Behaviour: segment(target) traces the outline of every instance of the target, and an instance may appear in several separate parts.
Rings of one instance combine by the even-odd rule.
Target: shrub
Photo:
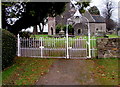
[[[60,33],[59,32],[61,29],[61,27],[66,34],[66,25],[62,25],[58,24],[56,27],[56,33]],[[68,33],[70,34],[74,34],[74,29],[72,25],[69,25],[68,28]]]
[[[70,34],[74,34],[74,29],[72,25],[68,25],[68,33]],[[66,25],[63,26],[63,30],[66,34]]]
[[[31,34],[29,31],[23,31],[19,33],[20,35],[20,37],[25,38],[30,38]]]
[[[62,27],[62,25],[58,24],[56,26],[56,33],[58,34]]]
[[[3,29],[2,30],[2,69],[3,69],[13,64],[13,61],[16,55],[16,39],[14,35],[8,31]]]

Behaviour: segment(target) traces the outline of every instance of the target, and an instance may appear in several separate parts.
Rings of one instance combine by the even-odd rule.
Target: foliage
[[[62,25],[58,24],[57,24],[56,27],[56,33],[59,33],[60,29],[61,31]]]
[[[65,4],[66,4],[65,2],[60,2],[58,3],[58,2],[28,2],[29,3],[21,2],[25,4],[20,4],[16,6],[16,8],[15,9],[22,9],[20,8],[21,6],[22,5],[22,8],[24,9],[24,11],[22,11],[22,13],[19,12],[17,12],[20,13],[21,15],[17,16],[18,20],[13,25],[9,25],[6,23],[6,21],[4,21],[4,19],[7,20],[7,18],[9,18],[9,17],[6,17],[6,19],[5,18],[3,19],[4,23],[6,23],[8,25],[4,26],[6,28],[6,26],[8,27],[8,29],[11,32],[17,35],[19,31],[21,31],[22,29],[25,29],[31,26],[36,26],[36,25],[39,25],[40,23],[43,23],[44,24],[43,22],[44,22],[44,21],[48,16],[56,16],[56,15],[60,15],[65,10]],[[5,14],[3,14],[3,16],[6,16],[6,10],[5,9],[8,8],[8,6],[6,7],[3,5],[3,8],[2,9],[4,9],[4,12]],[[9,13],[10,15],[11,13],[15,15],[16,12],[17,10],[14,11],[14,12],[11,12]],[[14,5],[13,5],[14,6]],[[12,8],[13,9],[13,8]],[[18,15],[18,14],[17,15]],[[14,17],[13,18],[14,18]]]
[[[66,34],[66,25],[63,25],[57,24],[56,29],[56,33],[60,33],[59,32],[62,28],[63,30]],[[73,34],[74,33],[74,29],[72,25],[68,25],[68,33],[71,34],[69,33]]]
[[[25,38],[30,38],[31,34],[29,31],[23,31],[19,33],[20,35],[20,37]]]
[[[9,28],[11,24],[12,26],[16,21],[17,20],[20,18],[21,18],[22,15],[25,9],[24,10],[25,4],[26,3],[14,2],[2,2],[2,28],[5,28],[6,30],[6,27]],[[16,20],[13,20],[14,17]],[[12,29],[8,29],[9,31]]]
[[[74,29],[72,25],[68,25],[68,33],[70,34],[74,34]],[[63,29],[66,33],[66,26],[63,26]]]
[[[91,13],[89,14],[96,15],[100,15],[99,9],[95,6],[92,7],[87,10]]]
[[[31,58],[23,58],[19,57],[21,58],[15,58],[15,62],[17,62],[12,66],[2,72],[2,76],[3,80],[2,78],[3,82],[3,85],[35,85],[35,83],[40,77],[49,72],[49,69],[51,65],[52,65],[55,60],[56,59],[47,59]]]
[[[90,2],[83,2],[79,1],[81,2],[78,1],[76,5],[79,5],[80,6],[80,10],[79,8],[80,13],[84,13],[85,12],[85,8],[89,6],[90,4]]]
[[[14,35],[8,31],[3,29],[2,32],[2,69],[3,69],[13,64],[14,57],[16,56],[16,39]]]
[[[115,22],[113,21],[115,20],[110,19],[106,19],[106,25],[107,31],[114,30],[112,29],[116,28],[117,23]]]

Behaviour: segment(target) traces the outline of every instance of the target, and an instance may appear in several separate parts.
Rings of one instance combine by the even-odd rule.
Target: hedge
[[[6,69],[4,68],[8,67],[13,64],[13,61],[16,55],[16,41],[17,43],[16,38],[13,34],[6,30],[2,29],[2,69]]]

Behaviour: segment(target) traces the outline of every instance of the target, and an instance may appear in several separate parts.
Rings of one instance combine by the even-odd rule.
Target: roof
[[[88,11],[84,11],[86,12],[82,15],[85,16],[89,21],[90,22],[95,22],[95,21],[92,16]]]
[[[78,9],[75,14],[74,15],[74,16],[78,16],[82,17],[82,16],[79,11]]]
[[[105,18],[99,15],[93,15],[88,12],[90,11],[86,11],[84,14],[84,16],[88,19],[90,23],[105,23]]]
[[[105,23],[105,18],[101,17],[103,16],[97,15],[92,15],[92,16],[96,23]]]

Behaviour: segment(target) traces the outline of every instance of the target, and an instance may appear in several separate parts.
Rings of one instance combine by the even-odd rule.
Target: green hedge
[[[2,69],[3,69],[13,64],[13,61],[16,55],[16,41],[17,43],[16,38],[13,34],[6,30],[2,29]]]

